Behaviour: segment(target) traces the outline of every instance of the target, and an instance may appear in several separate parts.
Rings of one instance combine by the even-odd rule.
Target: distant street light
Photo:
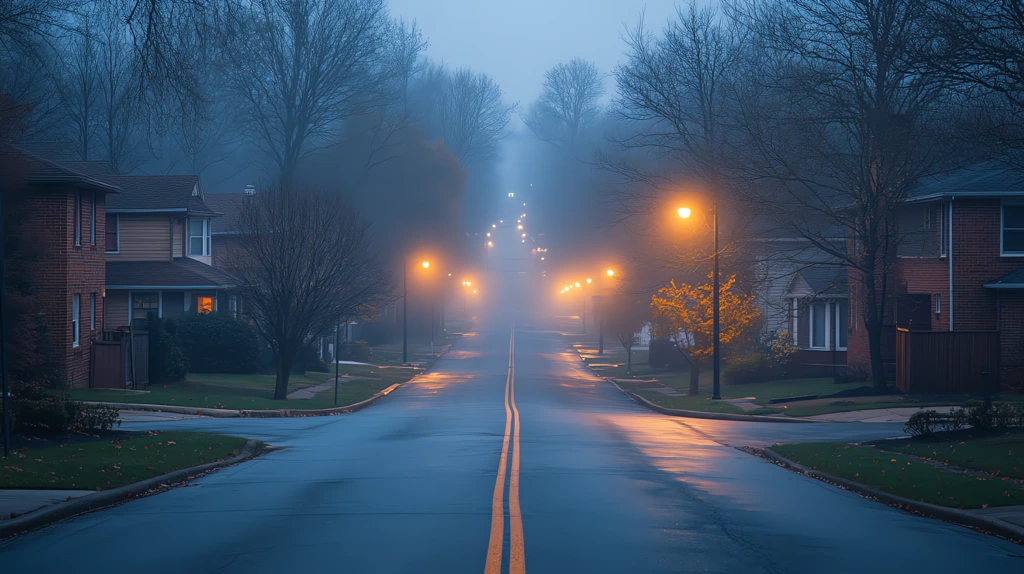
[[[579,282],[575,282],[574,286],[577,288],[581,287],[581,283]]]
[[[592,282],[592,278],[588,278],[585,280],[587,284],[591,284]]]
[[[615,275],[615,271],[613,269],[609,269],[605,272],[608,277],[612,277]]]
[[[407,345],[408,309],[408,272],[409,263],[407,259],[403,265],[403,349],[402,353],[403,363],[408,362],[407,355]],[[429,261],[425,260],[421,262],[422,269],[427,269],[431,266]]]
[[[679,217],[684,219],[689,218],[692,212],[690,208],[686,207],[681,207],[676,211]]]
[[[487,244],[488,247],[493,247],[493,241],[488,241]]]

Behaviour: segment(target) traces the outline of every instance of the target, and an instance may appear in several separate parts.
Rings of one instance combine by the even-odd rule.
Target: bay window
[[[189,227],[188,252],[189,256],[211,256],[211,244],[210,219],[189,219]]]

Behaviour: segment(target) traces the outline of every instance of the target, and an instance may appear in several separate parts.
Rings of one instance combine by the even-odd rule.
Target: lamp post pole
[[[337,319],[336,328],[333,358],[336,366],[335,372],[334,389],[334,406],[337,406],[338,388],[340,349],[339,345],[340,323],[340,317]]]
[[[407,313],[408,309],[408,294],[407,283],[408,260],[403,259],[403,313],[402,360],[403,364],[408,363],[407,352],[407,337],[408,317]]]
[[[719,237],[717,201],[714,201],[713,208],[714,256],[713,271],[713,388],[712,399],[721,400],[720,389],[720,289],[719,266]]]

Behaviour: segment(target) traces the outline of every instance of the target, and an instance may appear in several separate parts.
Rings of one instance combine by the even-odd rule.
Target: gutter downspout
[[[953,202],[956,196],[951,196],[950,200],[948,225],[949,231],[947,261],[948,265],[949,279],[949,331],[954,331],[954,298],[953,259]]]

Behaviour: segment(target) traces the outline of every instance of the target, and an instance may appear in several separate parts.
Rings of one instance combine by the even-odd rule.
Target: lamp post
[[[402,360],[403,364],[408,362],[407,352],[408,316],[407,312],[408,310],[408,260],[405,260],[403,267],[403,335]],[[430,261],[424,261],[420,265],[427,270],[430,266]]]
[[[713,272],[713,299],[712,303],[713,307],[713,379],[712,400],[721,400],[720,389],[720,292],[719,259],[720,250],[719,245],[719,239],[717,201],[713,201],[712,206],[712,213],[714,241]],[[680,218],[687,219],[691,214],[691,208],[681,207],[676,211]]]

